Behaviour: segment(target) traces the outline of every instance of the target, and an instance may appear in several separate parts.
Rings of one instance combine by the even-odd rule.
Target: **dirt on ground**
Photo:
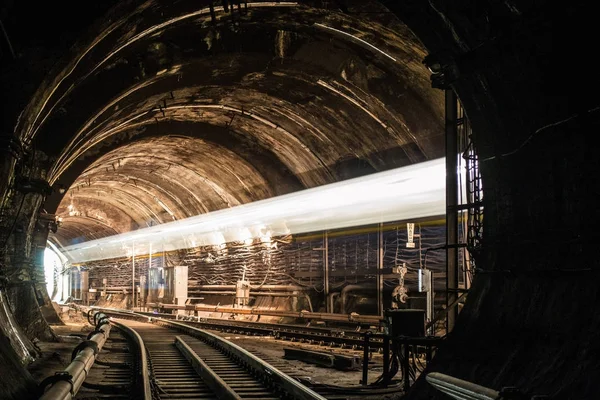
[[[92,331],[93,327],[87,323],[86,318],[79,312],[64,306],[59,315],[65,325],[49,325],[58,338],[57,342],[36,341],[35,344],[41,352],[41,356],[28,366],[29,371],[38,384],[45,378],[53,375],[57,372],[61,372],[70,364],[72,352],[81,341],[86,339],[88,333]]]
[[[317,365],[303,361],[284,358],[284,348],[295,348],[340,355],[357,356],[362,361],[363,351],[336,348],[282,340],[278,340],[271,336],[250,336],[212,331],[211,332],[225,338],[271,363],[277,368],[288,374],[308,380],[315,384],[333,385],[353,389],[363,388],[361,383],[362,377],[362,366],[358,370],[344,371]],[[376,381],[383,371],[382,358],[381,354],[372,353],[369,360],[368,384]],[[372,395],[348,396],[347,399],[400,399],[404,393],[399,391],[395,393]]]

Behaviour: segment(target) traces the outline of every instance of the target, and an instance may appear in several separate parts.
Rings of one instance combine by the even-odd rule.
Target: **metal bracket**
[[[60,371],[62,372],[57,372],[53,375],[46,378],[40,383],[38,387],[40,396],[44,393],[47,386],[52,385],[58,382],[63,381],[70,383],[71,387],[70,392],[73,397],[74,395],[74,385],[72,380],[73,376],[69,373],[65,371]]]
[[[73,361],[76,357],[80,351],[88,347],[93,349],[94,353],[94,355],[97,355],[99,351],[98,344],[98,343],[92,340],[85,340],[77,345],[73,351],[72,354],[71,361]]]

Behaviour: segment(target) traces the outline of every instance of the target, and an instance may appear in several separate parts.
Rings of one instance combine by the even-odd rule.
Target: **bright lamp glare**
[[[45,279],[47,288],[47,292],[50,297],[52,296],[54,287],[54,275],[55,271],[61,266],[61,261],[58,255],[55,251],[50,248],[46,248],[44,252],[44,265]]]
[[[73,263],[131,255],[132,247],[136,254],[147,254],[150,248],[170,251],[189,247],[189,238],[192,234],[197,246],[221,246],[228,242],[245,241],[260,238],[264,242],[273,237],[302,233],[441,215],[445,214],[445,159],[430,161],[293,193],[135,231],[66,247],[62,249]]]

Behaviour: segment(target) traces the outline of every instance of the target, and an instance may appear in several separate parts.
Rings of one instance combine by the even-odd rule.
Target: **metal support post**
[[[383,274],[384,249],[383,236],[383,225],[381,222],[378,227],[378,262],[377,285],[377,293],[378,315],[382,318],[384,313],[383,298],[383,283],[384,285]]]
[[[458,293],[454,290],[458,288],[458,249],[456,246],[458,238],[458,215],[457,211],[458,195],[458,154],[457,131],[457,99],[455,94],[452,89],[447,89],[445,93],[445,120],[446,142],[446,206],[447,211],[446,220],[446,261],[447,265],[446,276],[446,304],[448,308],[455,301]],[[458,306],[453,306],[448,309],[446,328],[448,333],[453,330],[455,324],[458,312]]]
[[[328,247],[328,231],[325,231],[323,239],[324,243],[323,242],[324,256],[324,275],[323,273],[324,279],[324,290],[323,294],[325,303],[326,312],[331,313],[334,311],[330,307],[329,300],[328,302],[329,296],[329,270]],[[344,312],[344,310],[341,311]]]
[[[368,386],[368,371],[369,353],[370,341],[371,331],[367,331],[364,335],[363,350],[363,367],[361,384],[364,386]]]
[[[135,252],[134,243],[132,243],[132,307],[133,309],[136,305],[136,301],[135,282]]]

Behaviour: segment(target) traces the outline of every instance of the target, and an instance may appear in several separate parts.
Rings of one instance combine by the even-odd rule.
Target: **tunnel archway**
[[[472,121],[486,185],[486,224],[483,272],[477,279],[459,324],[432,368],[491,386],[514,385],[567,398],[568,394],[588,399],[595,387],[568,373],[581,367],[588,372],[597,370],[597,361],[590,361],[588,351],[594,348],[596,319],[589,319],[566,305],[597,304],[592,279],[584,278],[597,271],[576,266],[595,263],[589,250],[597,217],[586,193],[597,191],[597,183],[589,175],[599,166],[593,155],[597,148],[586,133],[598,127],[597,105],[592,95],[598,88],[598,81],[580,73],[570,59],[591,60],[579,38],[588,36],[591,23],[584,6],[564,5],[571,13],[549,3],[529,4],[522,2],[485,2],[474,5],[469,2],[441,6],[433,2],[388,2],[384,4],[411,28],[428,49],[435,86],[456,90]],[[383,154],[393,148],[391,159],[409,161],[427,155],[426,147],[400,141],[389,147],[377,147],[389,138],[381,122],[407,135],[402,122],[410,129],[409,118],[396,108],[389,113],[403,116],[403,122],[380,117],[377,96],[356,96],[327,80],[309,90],[325,93],[337,101],[336,107],[352,116],[365,114],[354,138],[345,135],[344,149],[357,145],[364,133],[376,129],[381,136],[366,154]],[[123,114],[111,107],[105,115],[89,112],[100,107],[96,104],[82,105],[82,114],[63,125],[73,132],[86,123],[111,129],[110,120],[121,115],[121,122],[138,115],[152,117],[174,112],[160,103],[171,95],[160,91],[130,107],[144,109],[148,114]],[[40,90],[19,123],[18,132],[29,139],[36,129],[38,110],[53,83]],[[436,110],[432,131],[440,127],[441,105],[439,93],[425,89],[429,73],[421,68],[416,81],[409,81],[432,96],[415,100]],[[160,72],[178,55],[170,46],[158,44],[153,47],[143,46],[154,59],[148,61],[149,71]],[[240,118],[244,97],[257,95],[251,91],[236,91],[236,114],[210,115],[218,126]],[[314,101],[306,92],[282,94],[273,88],[273,98],[297,102]],[[302,181],[294,171],[295,178],[306,187],[335,179],[332,175],[311,174]],[[57,156],[66,142],[43,143],[43,130],[39,132],[39,147]],[[68,148],[62,155],[66,163],[50,174],[53,184],[73,159]],[[341,34],[325,31],[348,45],[364,49],[364,44]],[[410,398],[432,398],[432,394],[422,381]],[[359,67],[350,74],[359,88],[364,79],[364,68]],[[279,74],[287,74],[282,66],[263,82],[277,86]],[[48,133],[63,124],[59,115],[48,119]],[[306,162],[326,170],[338,157],[322,162]],[[351,125],[341,120],[324,139]],[[369,57],[382,58],[375,63],[388,63],[386,56],[368,49]],[[571,30],[559,32],[552,22],[563,20]],[[425,52],[419,47],[411,65],[416,68]],[[481,337],[503,337],[493,348]],[[290,124],[289,115],[276,123],[268,119],[276,128]],[[366,156],[370,163],[384,170],[386,163]],[[287,35],[272,34],[279,44],[287,45]],[[319,150],[299,153],[315,161]],[[575,93],[578,87],[590,87],[589,93]],[[563,379],[551,379],[560,371],[567,372]],[[120,34],[114,25],[106,37]],[[223,57],[223,61],[235,64],[235,57]],[[279,111],[269,110],[268,115],[282,117]],[[142,72],[125,68],[132,77]],[[289,29],[285,21],[277,21],[283,29]],[[559,230],[566,239],[556,240]],[[375,17],[388,22],[389,15]],[[315,17],[309,10],[303,18]],[[170,77],[168,69],[159,76]],[[66,92],[55,92],[57,99]],[[264,113],[255,115],[264,120]],[[77,145],[70,148],[77,154]]]

